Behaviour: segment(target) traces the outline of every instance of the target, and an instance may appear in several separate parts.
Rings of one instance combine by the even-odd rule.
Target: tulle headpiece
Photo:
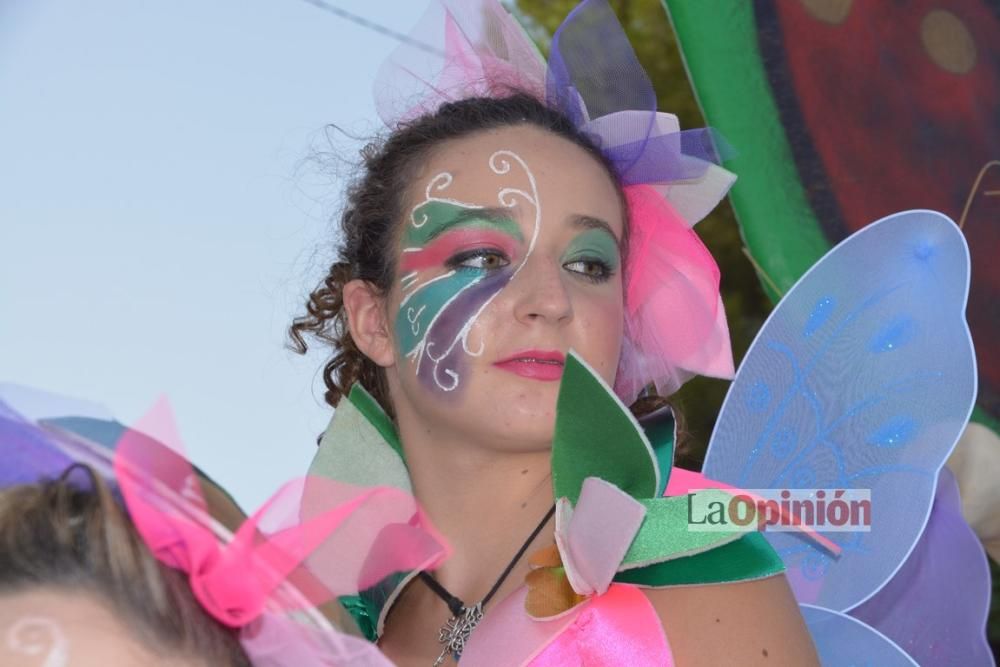
[[[255,667],[298,665],[305,667],[355,666],[388,667],[392,664],[371,644],[336,627],[319,608],[339,596],[354,595],[396,572],[437,567],[451,552],[409,493],[387,486],[361,487],[311,475],[287,483],[233,533],[223,526],[206,501],[201,479],[184,456],[165,402],[157,406],[134,429],[91,416],[88,410],[65,412],[46,396],[9,385],[0,387],[0,450],[14,454],[0,476],[0,487],[58,477],[71,463],[86,463],[118,490],[132,522],[154,556],[166,566],[185,572],[194,596],[210,616],[238,631],[242,646]],[[29,401],[42,410],[29,416],[21,412]]]
[[[718,165],[720,140],[708,129],[681,131],[675,115],[657,111],[656,95],[619,22],[605,0],[586,0],[570,13],[553,36],[548,64],[515,18],[495,0],[436,0],[411,34],[412,40],[402,44],[382,66],[375,87],[376,107],[389,128],[435,110],[444,103],[477,96],[498,97],[526,91],[568,117],[608,158],[624,187],[629,207],[630,240],[625,269],[626,334],[615,389],[623,400],[630,403],[649,382],[662,393],[672,393],[694,374],[732,378],[734,369],[726,320],[719,292],[720,275],[716,262],[691,228],[720,201],[736,177]]]

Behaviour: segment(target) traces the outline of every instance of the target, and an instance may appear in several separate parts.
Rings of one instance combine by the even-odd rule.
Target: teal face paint
[[[621,261],[618,243],[613,235],[601,228],[593,228],[585,231],[576,236],[571,242],[564,253],[562,259],[563,266],[579,265],[579,268],[569,269],[596,278],[588,269],[592,270],[592,265],[599,265],[606,277],[618,271]]]
[[[395,325],[397,346],[404,356],[412,356],[418,353],[430,325],[435,321],[439,314],[455,296],[483,278],[486,272],[482,270],[455,271],[453,270],[424,283],[403,300],[399,308]]]
[[[430,201],[414,209],[404,237],[405,246],[400,262],[400,273],[405,277],[404,292],[396,321],[397,344],[404,355],[412,355],[423,340],[430,325],[455,296],[483,278],[489,269],[464,266],[458,268],[447,266],[462,251],[474,251],[480,249],[505,255],[508,259],[516,253],[518,243],[523,241],[521,230],[507,210],[467,207],[444,201]],[[446,266],[449,271],[440,273]]]
[[[523,243],[524,239],[519,226],[508,211],[503,209],[471,207],[446,201],[432,200],[417,207],[412,211],[410,223],[406,225],[404,236],[404,248],[422,248],[447,231],[460,226],[464,228],[468,227],[498,230]]]

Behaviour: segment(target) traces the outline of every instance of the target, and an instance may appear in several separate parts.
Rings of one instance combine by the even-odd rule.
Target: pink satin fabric
[[[535,659],[528,664],[532,667],[594,667],[610,665],[627,665],[631,667],[672,667],[674,663],[660,619],[646,596],[635,586],[616,584],[611,586],[606,594],[595,598],[577,615],[575,621],[564,631]]]
[[[462,667],[553,667],[623,665],[634,667],[670,667],[674,664],[666,637],[659,618],[646,596],[637,587],[614,583],[604,595],[593,597],[566,613],[551,619],[537,620],[530,617],[525,610],[526,587],[514,592],[494,609],[472,635],[461,660]]]

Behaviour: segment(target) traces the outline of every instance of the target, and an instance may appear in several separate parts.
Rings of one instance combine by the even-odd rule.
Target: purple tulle
[[[708,128],[660,134],[656,95],[651,81],[639,62],[627,37],[610,6],[603,0],[586,0],[571,12],[560,26],[553,37],[546,78],[546,103],[567,115],[578,127],[590,133],[611,162],[625,185],[673,182],[700,178],[711,164],[718,164],[729,155],[717,133]]]
[[[652,130],[654,121],[652,115],[657,109],[656,95],[652,83],[639,62],[613,11],[604,0],[589,0],[582,3],[567,16],[553,37],[546,81],[547,104],[563,111],[578,127],[591,119],[626,110],[640,110],[649,112],[644,136]]]
[[[47,433],[25,420],[5,403],[0,400],[0,452],[2,452],[3,464],[0,468],[0,488],[18,484],[32,483],[41,478],[56,478],[75,461],[57,444],[52,434]]]
[[[958,487],[950,470],[945,467],[940,471],[933,508],[924,532],[908,559],[892,579],[873,597],[851,611],[850,615],[874,627],[901,647],[921,666],[960,665],[971,667],[994,664],[984,631],[990,603],[990,572],[982,545],[962,516]]]

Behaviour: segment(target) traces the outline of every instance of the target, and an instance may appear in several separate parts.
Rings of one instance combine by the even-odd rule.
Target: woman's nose
[[[561,267],[556,263],[537,256],[529,259],[514,278],[508,288],[513,291],[515,317],[521,322],[546,321],[560,323],[571,319],[573,314],[572,302],[566,285]]]

